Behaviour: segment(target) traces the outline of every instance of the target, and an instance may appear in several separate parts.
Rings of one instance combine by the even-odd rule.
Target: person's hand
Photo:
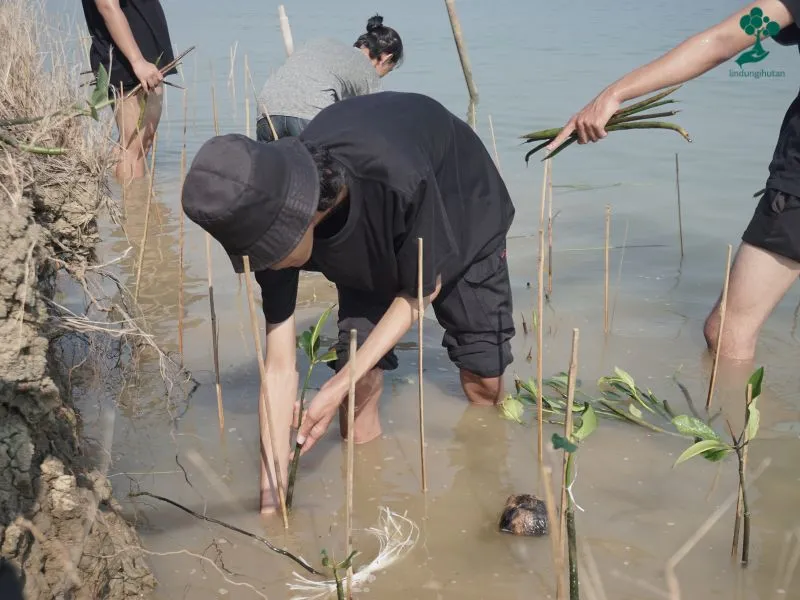
[[[613,115],[620,107],[620,102],[612,93],[604,92],[599,95],[578,113],[570,119],[559,134],[547,147],[547,151],[551,152],[569,138],[573,133],[577,134],[578,144],[585,144],[589,142],[596,142],[606,137],[605,127]]]
[[[336,375],[320,388],[303,416],[302,423],[296,439],[297,443],[302,445],[301,456],[309,451],[326,432],[337,411],[347,395],[347,389],[341,386]]]
[[[156,88],[162,82],[163,77],[156,65],[145,60],[141,59],[132,65],[134,73],[145,91],[149,92]]]

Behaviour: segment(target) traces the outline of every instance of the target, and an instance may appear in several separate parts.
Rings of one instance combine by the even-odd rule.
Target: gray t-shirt
[[[323,109],[335,102],[351,97],[363,95],[380,91],[380,78],[368,57],[358,48],[330,39],[313,40],[295,51],[277,71],[268,79],[259,96],[259,115],[265,108],[270,115],[281,115],[311,120]]]

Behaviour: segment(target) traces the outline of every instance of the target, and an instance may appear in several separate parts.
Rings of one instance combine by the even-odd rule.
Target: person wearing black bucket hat
[[[378,407],[384,371],[398,367],[393,348],[417,319],[418,238],[424,239],[422,293],[445,331],[442,343],[459,372],[466,397],[475,404],[493,406],[503,398],[503,373],[512,360],[510,340],[515,335],[509,274],[506,262],[506,238],[515,210],[501,176],[481,140],[469,126],[431,98],[413,93],[383,92],[344,100],[321,111],[300,135],[264,144],[236,134],[212,138],[198,151],[185,180],[182,201],[187,216],[211,234],[223,246],[237,272],[243,271],[242,256],[248,256],[261,290],[267,328],[266,373],[284,376],[284,389],[267,388],[276,425],[279,429],[282,470],[288,462],[293,399],[297,397],[294,314],[300,270],[320,272],[336,285],[339,297],[336,374],[322,387],[309,406],[296,439],[306,453],[324,433],[338,410],[343,437],[347,435],[345,415],[340,411],[348,389],[347,361],[350,329],[359,332],[354,442],[365,443],[381,434]],[[262,513],[277,504],[273,490],[262,490]]]

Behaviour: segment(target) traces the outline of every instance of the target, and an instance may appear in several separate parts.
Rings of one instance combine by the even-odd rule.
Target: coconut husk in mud
[[[0,142],[0,196],[3,216],[0,220],[0,554],[19,574],[28,600],[60,598],[128,598],[148,593],[156,583],[144,561],[134,529],[121,518],[106,477],[86,464],[79,417],[72,407],[63,375],[68,366],[52,359],[53,315],[51,309],[57,272],[67,269],[75,275],[89,268],[98,239],[96,215],[108,199],[105,180],[109,152],[102,131],[90,129],[91,120],[53,116],[29,125],[1,126],[3,120],[52,114],[75,103],[80,97],[62,46],[47,37],[54,30],[45,25],[39,4],[25,0],[7,0],[0,4],[0,57],[0,131],[32,145],[65,148],[64,156],[33,155]]]

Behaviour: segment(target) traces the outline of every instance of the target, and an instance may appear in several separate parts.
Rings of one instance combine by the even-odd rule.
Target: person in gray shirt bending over
[[[257,127],[257,140],[267,143],[275,139],[265,113],[268,112],[278,138],[298,135],[321,110],[334,103],[344,99],[380,91],[380,79],[391,71],[401,62],[403,55],[403,46],[401,38],[395,30],[383,25],[383,17],[376,15],[368,20],[366,30],[352,46],[334,40],[324,39],[311,41],[291,55],[283,65],[268,79],[259,96]]]

